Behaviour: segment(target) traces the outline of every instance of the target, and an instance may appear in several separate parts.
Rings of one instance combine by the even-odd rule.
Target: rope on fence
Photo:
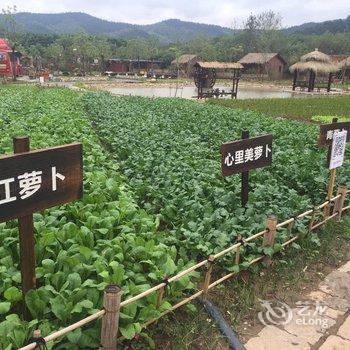
[[[170,278],[166,278],[163,282],[153,287],[148,290],[126,300],[119,304],[120,308],[131,304],[159,290],[163,290],[169,283],[177,281],[182,277],[210,263],[206,275],[204,288],[187,298],[174,305],[169,309],[160,314],[159,317],[153,319],[145,323],[141,328],[144,328],[155,322],[160,318],[204,294],[209,290],[228,279],[239,273],[237,272],[232,272],[211,283],[211,268],[214,261],[232,251],[236,250],[239,257],[238,249],[246,243],[262,236],[267,236],[271,229],[268,225],[268,228],[243,240],[240,240],[235,244],[216,254],[211,256],[207,259],[200,262]],[[292,218],[288,219],[281,223],[272,226],[274,231],[305,217],[311,215],[310,223],[313,222],[315,212],[320,210],[329,204],[338,200],[342,200],[339,205],[338,210],[319,223],[309,226],[310,231],[314,230],[339,215],[346,210],[350,209],[350,205],[343,207],[346,194],[350,192],[350,190],[346,190],[334,197],[326,201],[314,209],[308,210]],[[106,310],[102,309],[94,314],[47,336],[43,339],[46,343],[52,341],[89,323],[100,318],[106,314]],[[18,350],[31,350],[37,348],[37,343],[34,342]],[[298,239],[298,235],[281,244],[284,247]],[[249,266],[267,257],[264,255],[254,259],[249,262]],[[276,232],[273,232],[273,239],[271,238],[270,245],[274,243],[274,236]],[[117,340],[124,340],[123,336]]]

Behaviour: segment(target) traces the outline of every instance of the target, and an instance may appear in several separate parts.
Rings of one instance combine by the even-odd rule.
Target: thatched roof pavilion
[[[308,91],[313,91],[315,87],[321,88],[322,87],[326,87],[328,92],[330,91],[330,86],[332,77],[332,73],[336,73],[339,69],[338,65],[333,63],[329,56],[315,49],[316,50],[304,55],[300,59],[300,61],[294,64],[289,68],[291,72],[294,72],[293,89],[294,91],[297,86],[302,87],[308,87]],[[326,85],[321,83],[315,86],[315,81],[317,74],[328,75],[328,81]],[[302,81],[297,81],[299,73],[307,73],[309,76],[308,82]]]

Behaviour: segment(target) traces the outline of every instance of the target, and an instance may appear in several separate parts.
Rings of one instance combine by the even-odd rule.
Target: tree
[[[51,44],[44,50],[44,55],[47,60],[49,64],[49,66],[52,66],[54,70],[60,70],[60,64],[64,53],[64,49],[63,48],[59,43],[55,42]]]
[[[20,41],[19,26],[16,21],[14,16],[17,11],[17,7],[14,5],[13,7],[9,6],[6,9],[2,9],[3,19],[3,24],[5,36],[11,46],[12,50],[11,58],[12,64],[12,69],[13,81],[17,80],[16,79],[16,66],[17,60],[16,55],[16,51],[19,47]]]

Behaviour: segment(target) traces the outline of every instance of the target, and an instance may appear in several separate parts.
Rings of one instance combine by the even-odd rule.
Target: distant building
[[[249,53],[237,62],[241,63],[244,67],[244,73],[251,74],[258,76],[262,76],[266,75],[269,79],[282,79],[286,68],[287,63],[280,54],[276,53]]]
[[[0,76],[12,76],[15,71],[15,73],[16,77],[17,76],[21,75],[21,67],[20,60],[21,54],[17,51],[13,52],[13,51],[10,45],[7,40],[0,38]],[[12,66],[15,65],[15,67]]]
[[[152,71],[158,69],[162,66],[163,62],[158,60],[133,59],[124,59],[115,58],[107,60],[106,65],[106,71],[114,73],[123,73],[146,74],[152,74]]]
[[[179,76],[182,77],[192,77],[194,73],[194,66],[197,62],[201,61],[200,60],[199,56],[192,54],[184,54],[179,57],[171,62],[172,67],[176,70],[179,69]]]

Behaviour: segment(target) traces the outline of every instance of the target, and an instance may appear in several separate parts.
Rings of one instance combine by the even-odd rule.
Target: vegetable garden
[[[34,321],[23,322],[18,315],[21,311],[20,273],[18,267],[18,233],[15,221],[0,225],[0,277],[3,282],[0,286],[0,346],[7,350],[26,344],[34,329],[41,328],[43,336],[81,319],[101,308],[103,289],[112,282],[123,287],[123,301],[148,289],[162,280],[235,243],[239,234],[246,238],[264,229],[266,215],[273,213],[282,221],[316,205],[325,198],[328,172],[324,165],[326,156],[316,145],[318,131],[316,126],[262,116],[255,112],[230,109],[175,99],[118,98],[102,93],[79,94],[68,90],[18,87],[2,89],[0,100],[0,154],[11,153],[12,136],[30,135],[33,149],[82,140],[84,148],[84,197],[81,201],[35,214],[35,225],[38,289],[27,294],[25,301]],[[238,176],[223,179],[220,174],[220,144],[238,138],[242,129],[249,129],[252,136],[272,132],[275,138],[273,166],[251,173],[251,194],[247,209],[241,209],[239,200],[240,180]],[[194,287],[198,274],[193,272],[173,283],[158,309],[156,293],[123,308],[120,314],[120,334],[129,340],[141,331],[141,324],[157,317]],[[99,344],[99,322],[73,332],[58,342],[64,348],[97,348]],[[244,269],[262,253],[271,254],[282,249],[281,242],[288,238],[288,231],[284,229],[279,232],[275,245],[268,251],[253,241],[248,243],[239,269]],[[338,174],[338,182],[350,186],[349,159]],[[294,228],[300,233],[307,232],[307,223],[299,219]]]

